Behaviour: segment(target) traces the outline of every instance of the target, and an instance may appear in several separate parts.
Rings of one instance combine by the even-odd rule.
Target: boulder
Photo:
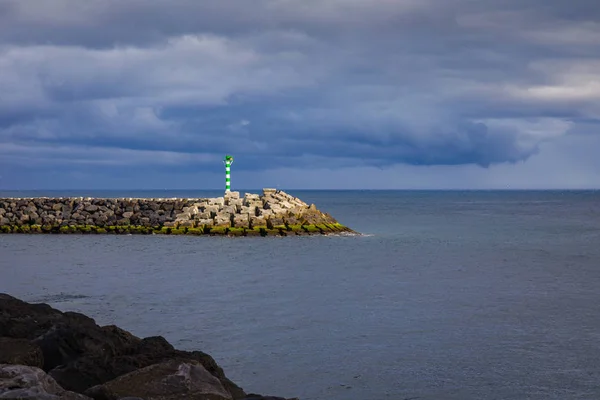
[[[272,210],[268,209],[259,209],[259,216],[266,217],[264,218],[274,215],[274,212]]]
[[[88,396],[64,390],[53,378],[49,376],[42,370],[36,367],[19,365],[0,364],[0,399],[21,399],[44,400],[91,400]]]
[[[47,332],[55,323],[63,319],[64,315],[60,311],[53,309],[48,304],[29,304],[6,294],[0,293],[0,336],[3,337],[33,339]]]
[[[134,369],[118,363],[118,356],[134,352],[142,340],[115,326],[99,327],[92,321],[77,320],[61,322],[54,326],[45,334],[35,340],[44,353],[44,367],[64,388],[78,392],[82,392],[89,387],[114,378],[120,374]]]
[[[218,198],[211,198],[209,202],[210,205],[216,205],[221,207],[225,205],[225,202],[224,197],[220,197]]]
[[[0,335],[8,339],[23,339],[31,344],[34,349],[38,346],[44,357],[38,361],[43,364],[43,368],[64,388],[80,393],[93,386],[99,385],[136,370],[155,364],[175,359],[198,363],[218,379],[235,400],[245,397],[245,392],[226,377],[223,371],[210,355],[199,351],[187,352],[174,349],[165,339],[159,336],[141,339],[115,326],[97,326],[94,320],[82,314],[71,312],[62,313],[45,304],[29,304],[8,295],[0,293]],[[22,356],[29,354],[35,356],[35,350],[30,353],[24,342],[18,342],[24,344]]]
[[[283,218],[279,216],[274,216],[267,219],[267,227],[271,228],[275,227],[279,227],[284,225],[285,223],[284,218]]]
[[[192,217],[192,213],[188,210],[189,211],[184,211],[175,215],[175,219],[178,220],[188,220]]]
[[[231,214],[221,213],[214,218],[214,226],[220,226],[227,227],[231,226]]]
[[[258,217],[252,216],[250,218],[250,226],[253,227],[265,227],[267,226],[267,222],[265,218],[262,216]]]
[[[4,337],[0,337],[0,364],[14,364],[30,366],[41,368],[43,365],[43,354],[41,348],[27,339],[23,339]]]
[[[117,400],[125,396],[141,397],[146,400],[176,400],[180,399],[193,400],[232,400],[233,398],[218,379],[210,373],[199,362],[176,360],[170,360],[165,362],[152,365],[121,376],[104,384],[90,388],[85,393],[96,400]]]
[[[249,216],[246,214],[238,214],[234,216],[234,226],[237,227],[248,227],[249,225]]]
[[[291,225],[296,225],[300,224],[301,221],[295,216],[293,215],[289,215],[284,218],[286,224]]]
[[[222,213],[227,214],[235,214],[237,211],[236,207],[231,205],[228,205],[223,207]]]

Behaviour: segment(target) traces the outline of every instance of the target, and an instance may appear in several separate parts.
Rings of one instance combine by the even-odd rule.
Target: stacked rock
[[[321,234],[348,232],[352,230],[340,224],[331,216],[287,193],[274,189],[264,189],[262,195],[247,193],[241,198],[239,192],[226,192],[224,197],[196,199],[153,199],[129,198],[125,199],[91,198],[0,198],[0,233],[104,233],[222,234],[237,236],[249,236]]]

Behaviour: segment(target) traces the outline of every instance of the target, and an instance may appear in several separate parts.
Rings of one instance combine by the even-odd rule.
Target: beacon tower
[[[230,176],[230,169],[231,165],[233,162],[233,157],[230,155],[226,155],[223,161],[225,165],[226,175],[225,183],[226,181],[225,190],[226,193],[230,192],[231,179]]]

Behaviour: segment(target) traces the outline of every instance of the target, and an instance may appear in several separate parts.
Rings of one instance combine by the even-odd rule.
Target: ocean
[[[139,336],[162,335],[179,349],[206,351],[223,367],[228,377],[250,392],[313,400],[562,399],[600,399],[600,191],[289,191],[364,235],[254,238],[73,235],[0,235],[0,291],[33,302],[45,302],[59,309],[83,312],[102,324],[115,324]],[[4,192],[0,196],[207,197],[222,195],[222,191],[66,192]]]

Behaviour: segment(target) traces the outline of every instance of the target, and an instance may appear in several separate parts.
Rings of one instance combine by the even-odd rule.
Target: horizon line
[[[600,191],[600,188],[386,188],[336,188],[332,189],[314,188],[284,188],[270,187],[282,191]],[[153,188],[143,189],[137,188],[133,189],[113,188],[92,189],[88,188],[38,189],[0,189],[0,192],[26,192],[45,191],[49,192],[62,191],[114,191],[119,192],[128,191],[132,192],[151,191],[221,191],[226,191],[221,188],[200,189],[186,188],[173,188],[169,189],[161,188]],[[243,188],[231,191],[261,191],[266,188]]]

